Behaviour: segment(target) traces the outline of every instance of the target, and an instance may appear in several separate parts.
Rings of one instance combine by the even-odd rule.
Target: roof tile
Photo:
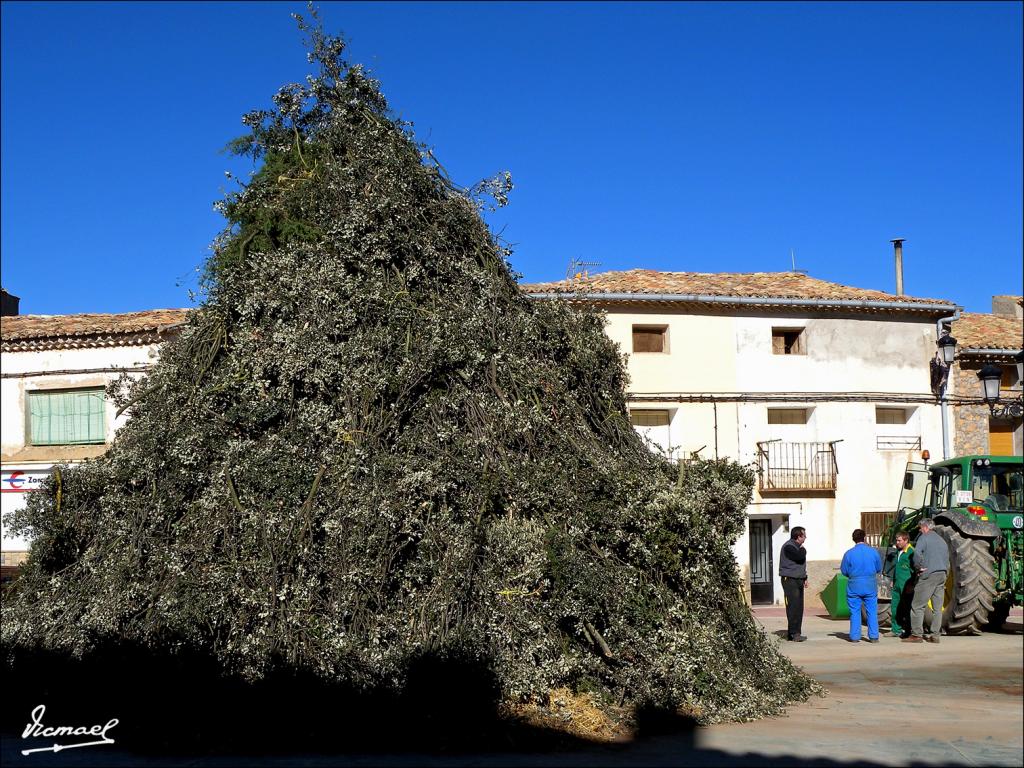
[[[157,309],[146,311],[114,314],[24,315],[4,316],[0,321],[0,333],[5,351],[34,348],[54,348],[64,346],[117,346],[120,338],[145,334],[159,334],[185,322],[189,309]]]
[[[951,334],[955,337],[961,350],[976,349],[1021,349],[1024,338],[1024,323],[1019,319],[987,313],[962,313],[961,317],[952,324]]]
[[[614,293],[639,294],[703,295],[721,297],[840,300],[896,302],[955,305],[952,301],[893,295],[875,290],[856,288],[813,278],[798,272],[718,273],[668,272],[640,269],[625,271],[611,271],[568,280],[521,285],[522,289],[529,293]]]

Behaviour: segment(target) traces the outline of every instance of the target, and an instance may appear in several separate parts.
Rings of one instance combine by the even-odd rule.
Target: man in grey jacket
[[[915,543],[914,562],[919,575],[911,607],[911,635],[902,642],[940,642],[945,582],[950,565],[947,542],[934,531],[934,521],[930,518],[925,518],[919,522],[920,535]],[[923,632],[924,609],[930,600],[932,605],[932,616],[928,635]]]

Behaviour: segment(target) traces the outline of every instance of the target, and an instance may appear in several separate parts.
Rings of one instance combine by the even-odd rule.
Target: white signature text
[[[100,740],[66,744],[54,743],[51,747],[46,747],[22,750],[23,756],[31,753],[50,751],[55,753],[67,749],[108,744],[113,744],[114,740],[107,737],[107,732],[118,724],[119,720],[115,718],[110,720],[104,725],[99,724],[91,726],[61,726],[49,727],[44,725],[42,721],[45,711],[45,705],[41,704],[31,711],[32,722],[26,724],[22,734],[22,739],[33,738],[48,738],[68,736],[97,736]]]

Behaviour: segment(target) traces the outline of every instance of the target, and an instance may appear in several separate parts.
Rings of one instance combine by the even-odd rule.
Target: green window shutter
[[[32,445],[60,445],[105,443],[105,394],[103,389],[96,389],[29,393],[31,441]]]

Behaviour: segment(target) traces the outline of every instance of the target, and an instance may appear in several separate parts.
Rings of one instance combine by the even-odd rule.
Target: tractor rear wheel
[[[946,541],[950,556],[950,565],[945,588],[942,625],[947,634],[979,634],[988,623],[995,593],[995,563],[988,540],[968,538],[951,526],[936,523],[934,531]]]
[[[886,626],[891,628],[891,600],[884,600],[879,597],[877,607],[877,613],[879,626]]]

